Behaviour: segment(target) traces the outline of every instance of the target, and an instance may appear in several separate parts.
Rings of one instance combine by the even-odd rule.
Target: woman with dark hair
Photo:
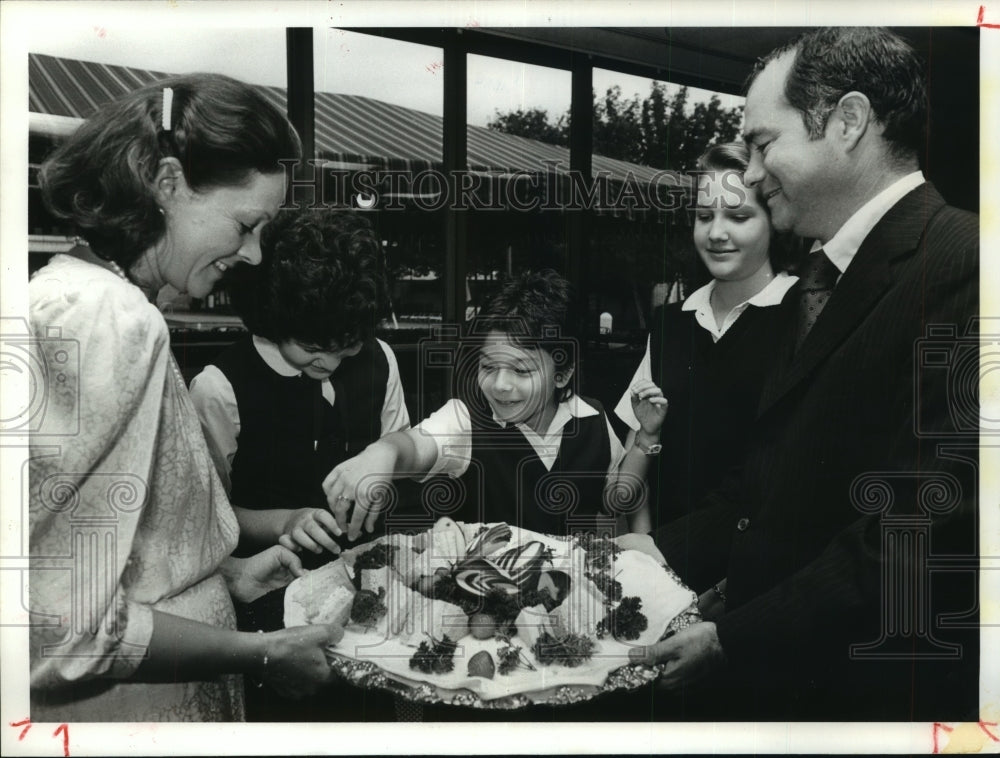
[[[614,412],[630,427],[626,448],[640,447],[647,455],[652,527],[656,527],[698,508],[704,497],[742,456],[766,373],[773,364],[778,333],[779,304],[797,279],[784,270],[789,262],[790,240],[776,239],[766,206],[756,190],[746,187],[742,178],[750,159],[745,144],[733,142],[711,146],[699,160],[694,202],[693,238],[699,258],[712,279],[679,304],[656,307],[650,320],[652,327],[645,356]],[[636,404],[636,400],[656,395],[661,390],[669,405]]]
[[[343,632],[332,626],[301,627],[268,634],[236,633],[232,598],[249,601],[303,573],[297,556],[279,545],[249,559],[229,558],[238,538],[237,522],[212,463],[184,382],[171,354],[168,327],[152,301],[164,284],[203,298],[232,266],[260,262],[260,230],[277,212],[286,192],[283,162],[300,158],[300,142],[288,121],[251,87],[226,77],[202,74],[169,79],[136,91],[97,112],[41,167],[40,180],[46,203],[55,215],[70,221],[84,242],[38,271],[29,285],[31,327],[41,365],[60,367],[46,393],[45,426],[30,437],[30,608],[34,618],[48,620],[31,627],[31,716],[38,721],[230,721],[245,718],[240,674],[254,675],[289,693],[306,694],[332,678],[324,652]]]

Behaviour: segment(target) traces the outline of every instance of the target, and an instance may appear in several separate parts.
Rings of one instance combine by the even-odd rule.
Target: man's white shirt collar
[[[779,305],[787,292],[797,281],[797,277],[780,271],[767,285],[752,297],[733,308],[727,316],[720,328],[717,324],[711,305],[711,297],[717,283],[714,279],[691,294],[683,303],[681,307],[683,311],[694,311],[696,322],[712,335],[713,341],[718,341],[739,317],[748,306],[766,307]]]
[[[822,248],[827,256],[842,274],[846,271],[861,245],[872,230],[885,214],[901,199],[925,181],[922,172],[916,171],[901,178],[866,203],[852,215],[826,244],[820,244],[818,240],[812,245],[812,253]]]

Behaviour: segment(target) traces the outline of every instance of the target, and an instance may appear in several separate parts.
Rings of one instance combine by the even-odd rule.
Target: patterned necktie
[[[801,271],[800,298],[798,316],[798,325],[796,343],[796,352],[800,348],[807,335],[814,325],[834,289],[840,272],[830,260],[824,251],[821,249],[809,255]]]

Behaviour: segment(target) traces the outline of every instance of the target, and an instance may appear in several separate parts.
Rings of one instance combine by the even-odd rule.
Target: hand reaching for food
[[[329,511],[318,508],[303,508],[292,511],[282,527],[282,533],[278,541],[279,545],[297,552],[303,549],[319,554],[326,550],[335,554],[340,553],[340,548],[330,535],[341,536],[343,533],[336,520]]]
[[[384,502],[395,471],[397,453],[392,446],[375,442],[359,454],[335,467],[323,482],[323,489],[338,528],[347,533],[349,541],[357,539],[362,527],[369,533],[373,531],[378,517],[384,506]]]

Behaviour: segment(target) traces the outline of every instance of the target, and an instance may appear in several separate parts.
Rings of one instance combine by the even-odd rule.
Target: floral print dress
[[[128,681],[140,664],[152,634],[154,609],[220,627],[236,628],[232,602],[218,568],[237,543],[238,526],[206,448],[194,409],[171,354],[167,324],[141,290],[105,267],[60,254],[34,276],[29,287],[35,374],[32,392],[34,417],[29,460],[30,642],[31,718],[35,721],[243,721],[242,678],[231,676],[192,682],[142,683]]]

